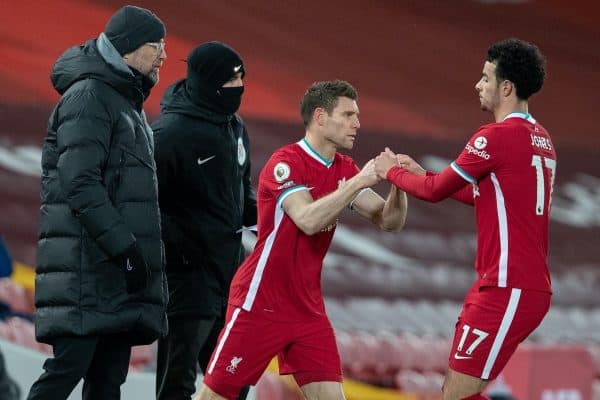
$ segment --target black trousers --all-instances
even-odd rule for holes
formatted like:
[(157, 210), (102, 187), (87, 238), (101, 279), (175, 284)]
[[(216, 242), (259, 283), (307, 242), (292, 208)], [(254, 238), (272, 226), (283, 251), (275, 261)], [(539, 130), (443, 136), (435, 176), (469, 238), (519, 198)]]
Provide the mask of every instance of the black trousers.
[(126, 342), (119, 335), (109, 335), (105, 336), (75, 337), (57, 338), (53, 344), (54, 357), (46, 360), (43, 367), (45, 371), (33, 385), (29, 393), (28, 400), (66, 400), (80, 380), (84, 379), (82, 394), (83, 400), (120, 400), (120, 387), (125, 381), (128, 370), (131, 352), (131, 345)]
[[(190, 317), (184, 318), (177, 318), (169, 317), (169, 331), (166, 337), (158, 340), (156, 390), (156, 400), (190, 400), (196, 390), (195, 385), (198, 364), (204, 373), (217, 342), (219, 334), (224, 324), (224, 320), (220, 318), (199, 319)], [(245, 400), (249, 387), (245, 387), (240, 394), (238, 400)]]

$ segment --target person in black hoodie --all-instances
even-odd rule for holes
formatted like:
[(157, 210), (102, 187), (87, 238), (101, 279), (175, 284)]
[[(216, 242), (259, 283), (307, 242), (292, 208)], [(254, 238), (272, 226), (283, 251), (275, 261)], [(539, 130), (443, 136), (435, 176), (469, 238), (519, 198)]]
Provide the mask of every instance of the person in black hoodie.
[(83, 399), (120, 399), (120, 385), (126, 380), (132, 345), (150, 344), (167, 331), (166, 309), (168, 298), (164, 271), (152, 133), (142, 107), (158, 77), (158, 71), (166, 57), (164, 48), (165, 26), (155, 14), (144, 8), (125, 6), (113, 15), (98, 38), (67, 50), (55, 63), (51, 76), (52, 83), (62, 97), (50, 117), (42, 151), (41, 210), (35, 284), (35, 325), (37, 341), (52, 344), (54, 356), (44, 363), (45, 371), (31, 388), (28, 399), (65, 400), (83, 377)]
[[(169, 334), (158, 342), (156, 390), (158, 400), (177, 399), (190, 399), (194, 392), (197, 366), (205, 370), (224, 322), (230, 283), (235, 272), (245, 256), (241, 230), (256, 224), (256, 198), (251, 183), (248, 133), (242, 120), (236, 113), (241, 103), (245, 66), (239, 54), (225, 43), (209, 42), (196, 47), (189, 55), (187, 61), (187, 78), (177, 81), (166, 90), (161, 103), (161, 115), (152, 125), (155, 136), (155, 156), (159, 186), (159, 200), (167, 262), (166, 267), (170, 297), (168, 307)], [(245, 398), (247, 388), (239, 398)]]

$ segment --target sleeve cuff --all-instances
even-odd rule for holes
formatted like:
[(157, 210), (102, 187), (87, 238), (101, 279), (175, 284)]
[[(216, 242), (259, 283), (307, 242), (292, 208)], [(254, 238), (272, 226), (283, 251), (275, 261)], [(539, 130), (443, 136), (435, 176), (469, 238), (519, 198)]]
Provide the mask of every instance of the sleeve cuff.
[(386, 175), (386, 179), (390, 181), (393, 181), (394, 177), (400, 174), (402, 174), (406, 172), (407, 171), (402, 170), (399, 166), (393, 166), (393, 167), (389, 169)]

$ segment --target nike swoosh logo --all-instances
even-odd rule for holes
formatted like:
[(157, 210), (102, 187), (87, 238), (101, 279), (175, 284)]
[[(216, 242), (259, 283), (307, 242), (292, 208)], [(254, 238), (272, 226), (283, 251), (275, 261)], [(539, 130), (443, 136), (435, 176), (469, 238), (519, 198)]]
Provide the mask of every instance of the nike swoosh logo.
[(211, 160), (217, 156), (214, 155), (209, 157), (208, 157), (204, 159), (198, 158), (197, 162), (199, 166)]
[(465, 359), (472, 359), (472, 357), (463, 356), (459, 356), (457, 351), (454, 355), (454, 358), (458, 360)]

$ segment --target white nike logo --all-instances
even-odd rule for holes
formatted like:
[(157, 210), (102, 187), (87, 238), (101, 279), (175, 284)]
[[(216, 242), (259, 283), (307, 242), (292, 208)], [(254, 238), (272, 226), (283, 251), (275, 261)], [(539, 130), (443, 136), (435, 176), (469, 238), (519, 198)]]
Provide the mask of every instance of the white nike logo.
[(472, 359), (472, 357), (464, 356), (459, 356), (457, 351), (454, 355), (454, 358), (459, 360), (464, 359)]
[(197, 162), (199, 166), (200, 165), (201, 165), (211, 160), (211, 159), (215, 158), (215, 155), (213, 155), (204, 159), (198, 158)]
[(235, 66), (233, 69), (234, 73), (238, 73), (242, 66), (243, 65), (238, 65), (239, 66)]

